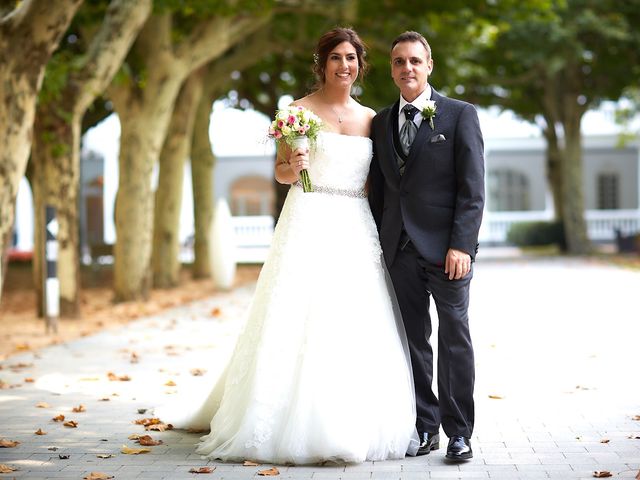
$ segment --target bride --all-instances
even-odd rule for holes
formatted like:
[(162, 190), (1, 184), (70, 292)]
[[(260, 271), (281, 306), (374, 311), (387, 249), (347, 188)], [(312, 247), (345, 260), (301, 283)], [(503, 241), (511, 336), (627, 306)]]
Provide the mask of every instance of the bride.
[[(372, 154), (369, 130), (374, 111), (359, 104), (349, 95), (352, 85), (365, 69), (363, 44), (353, 29), (337, 28), (321, 36), (314, 56), (318, 87), (315, 92), (294, 102), (321, 116), (324, 128), (310, 152), (279, 147), (275, 169), (276, 180), (292, 185), (275, 230), (271, 250), (261, 272), (246, 324), (224, 375), (201, 405), (179, 421), (163, 416), (163, 420), (180, 427), (210, 427), (210, 434), (202, 436), (196, 452), (209, 458), (230, 461), (252, 460), (270, 463), (308, 464), (325, 461), (352, 462), (401, 458), (417, 449), (414, 394), (404, 331), (381, 256), (379, 239), (364, 190)], [(315, 192), (304, 193), (298, 182), (301, 169), (308, 169)]]

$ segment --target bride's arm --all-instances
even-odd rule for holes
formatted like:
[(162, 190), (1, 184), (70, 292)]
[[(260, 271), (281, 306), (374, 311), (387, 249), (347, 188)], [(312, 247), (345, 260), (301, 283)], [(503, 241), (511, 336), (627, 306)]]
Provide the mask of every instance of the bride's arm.
[(276, 162), (275, 167), (275, 179), (282, 184), (291, 184), (299, 180), (300, 171), (309, 167), (308, 158), (308, 153), (299, 148), (293, 151), (285, 144), (283, 143), (277, 146)]

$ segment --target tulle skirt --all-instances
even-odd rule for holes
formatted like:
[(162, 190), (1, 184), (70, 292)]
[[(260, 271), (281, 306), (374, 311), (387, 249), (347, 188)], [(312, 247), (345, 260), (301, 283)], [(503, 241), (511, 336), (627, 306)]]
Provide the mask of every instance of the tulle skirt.
[(401, 458), (417, 449), (414, 391), (404, 331), (388, 276), (383, 264), (376, 230), (366, 199), (320, 193), (305, 193), (292, 186), (275, 231), (271, 250), (261, 272), (246, 322), (225, 372), (199, 404), (177, 414), (165, 411), (162, 418), (178, 427), (210, 428), (212, 432), (202, 437), (196, 451), (209, 458), (231, 461), (250, 460), (282, 464), (306, 464), (326, 461), (347, 462)]

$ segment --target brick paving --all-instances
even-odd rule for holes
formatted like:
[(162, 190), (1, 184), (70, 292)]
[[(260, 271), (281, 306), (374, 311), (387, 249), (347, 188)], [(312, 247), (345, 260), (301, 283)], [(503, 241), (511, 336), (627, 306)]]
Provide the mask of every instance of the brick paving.
[[(472, 441), (476, 458), (463, 464), (449, 464), (443, 457), (447, 438), (441, 438), (442, 448), (427, 456), (396, 461), (297, 467), (277, 466), (283, 479), (385, 479), (419, 480), (434, 479), (591, 479), (595, 471), (609, 471), (614, 478), (636, 478), (640, 469), (640, 433), (640, 382), (638, 373), (640, 273), (590, 260), (572, 259), (499, 258), (486, 255), (476, 265), (472, 293), (471, 321), (477, 362), (476, 427)], [(179, 389), (210, 385), (230, 353), (253, 288), (248, 286), (79, 340), (16, 356), (0, 364), (0, 380), (6, 387), (0, 390), (0, 439), (20, 441), (16, 448), (0, 448), (0, 463), (16, 468), (16, 472), (0, 474), (0, 479), (81, 479), (91, 472), (103, 472), (117, 479), (251, 479), (272, 465), (246, 466), (202, 460), (193, 450), (199, 434), (182, 431), (148, 432), (132, 421), (152, 415), (138, 412), (169, 400)], [(125, 455), (119, 452), (123, 445), (140, 448), (128, 436), (147, 433), (164, 442), (144, 455)], [(51, 419), (59, 413), (79, 424), (71, 429)], [(188, 470), (208, 466), (216, 469), (210, 474), (195, 475)], [(131, 381), (109, 381), (109, 371), (117, 377), (128, 375)], [(71, 411), (82, 404), (86, 412)], [(47, 435), (34, 434), (41, 428)]]

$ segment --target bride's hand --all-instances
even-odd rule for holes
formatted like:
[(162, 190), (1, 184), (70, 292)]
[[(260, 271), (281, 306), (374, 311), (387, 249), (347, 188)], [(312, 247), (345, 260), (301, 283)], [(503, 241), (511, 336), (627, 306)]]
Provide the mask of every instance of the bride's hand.
[(308, 149), (296, 148), (291, 154), (288, 161), (290, 167), (296, 175), (299, 180), (300, 177), (300, 172), (305, 169), (309, 169), (309, 164)]

